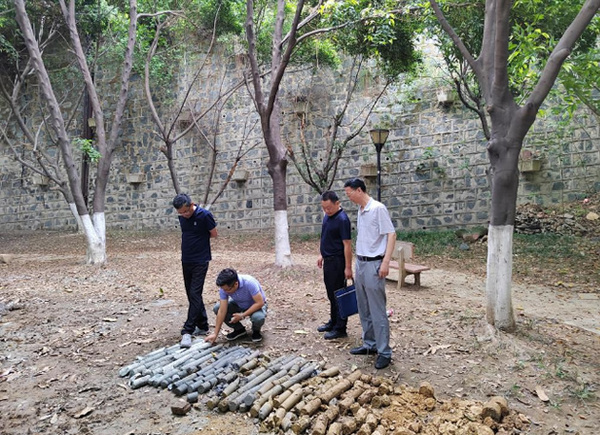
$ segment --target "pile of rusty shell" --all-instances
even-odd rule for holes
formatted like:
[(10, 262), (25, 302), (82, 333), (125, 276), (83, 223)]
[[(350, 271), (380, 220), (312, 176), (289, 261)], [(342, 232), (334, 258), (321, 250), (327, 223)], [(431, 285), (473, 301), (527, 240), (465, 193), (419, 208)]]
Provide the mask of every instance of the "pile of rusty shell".
[(189, 375), (174, 382), (168, 385), (168, 389), (172, 391), (178, 396), (195, 391), (204, 381), (211, 377), (215, 377), (227, 370), (233, 370), (230, 363), (251, 352), (249, 349), (237, 346), (226, 348), (217, 354), (213, 354), (213, 358), (206, 361), (203, 364), (194, 366), (192, 371)]
[(298, 364), (304, 361), (301, 357), (286, 357), (270, 364), (264, 372), (252, 380), (245, 383), (236, 393), (235, 397), (229, 397), (229, 411), (239, 410), (245, 413), (253, 404), (259, 391), (267, 386), (273, 385), (275, 381), (282, 378), (287, 374)]

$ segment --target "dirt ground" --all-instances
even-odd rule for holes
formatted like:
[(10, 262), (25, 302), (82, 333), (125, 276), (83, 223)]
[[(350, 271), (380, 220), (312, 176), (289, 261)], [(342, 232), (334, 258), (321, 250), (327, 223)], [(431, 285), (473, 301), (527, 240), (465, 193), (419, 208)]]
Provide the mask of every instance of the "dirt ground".
[[(152, 350), (177, 343), (187, 308), (181, 275), (178, 232), (108, 234), (108, 264), (101, 268), (83, 264), (85, 249), (81, 235), (38, 232), (23, 234), (0, 234), (0, 254), (12, 254), (8, 264), (0, 264), (0, 434), (258, 434), (257, 422), (247, 414), (211, 412), (200, 402), (184, 417), (173, 416), (170, 407), (176, 399), (170, 391), (148, 387), (132, 390), (118, 374), (119, 369)], [(527, 427), (511, 433), (592, 435), (598, 433), (600, 369), (600, 292), (582, 288), (538, 285), (534, 280), (512, 286), (519, 328), (515, 335), (491, 331), (484, 322), (484, 279), (480, 271), (470, 271), (468, 265), (444, 266), (429, 264), (433, 270), (423, 273), (421, 289), (407, 287), (397, 290), (395, 282), (388, 282), (388, 307), (394, 311), (390, 318), (394, 354), (391, 366), (377, 373), (415, 389), (425, 380), (433, 386), (439, 404), (455, 399), (486, 401), (492, 396), (506, 396), (510, 409), (527, 417)], [(349, 322), (349, 338), (325, 342), (315, 327), (327, 320), (328, 306), (320, 271), (316, 266), (318, 241), (293, 241), (292, 250), (295, 267), (282, 270), (273, 266), (274, 257), (271, 237), (221, 235), (213, 244), (213, 256), (205, 288), (207, 307), (218, 299), (214, 281), (221, 268), (231, 267), (260, 279), (270, 302), (263, 343), (241, 342), (272, 356), (295, 354), (349, 371), (356, 366), (366, 374), (375, 374), (373, 357), (351, 356), (347, 350), (360, 343), (360, 326), (356, 315)]]

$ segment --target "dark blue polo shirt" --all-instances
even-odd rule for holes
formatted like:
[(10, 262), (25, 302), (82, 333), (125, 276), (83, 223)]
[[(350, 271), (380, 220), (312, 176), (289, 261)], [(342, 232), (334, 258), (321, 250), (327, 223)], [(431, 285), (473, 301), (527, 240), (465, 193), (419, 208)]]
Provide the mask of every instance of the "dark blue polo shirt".
[(349, 219), (344, 210), (340, 208), (338, 212), (331, 217), (325, 214), (323, 219), (322, 226), (320, 249), (322, 257), (340, 256), (344, 256), (344, 249), (343, 240), (351, 240), (351, 224)]
[(179, 220), (182, 233), (181, 252), (182, 254), (181, 259), (182, 263), (206, 263), (211, 260), (210, 231), (216, 227), (216, 223), (213, 216), (209, 211), (197, 205), (195, 212), (189, 219), (179, 216)]

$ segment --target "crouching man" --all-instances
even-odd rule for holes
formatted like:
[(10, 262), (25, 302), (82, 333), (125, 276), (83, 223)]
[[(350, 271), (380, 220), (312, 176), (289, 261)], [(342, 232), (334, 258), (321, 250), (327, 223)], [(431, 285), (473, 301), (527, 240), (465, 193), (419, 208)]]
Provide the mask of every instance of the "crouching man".
[(247, 336), (247, 331), (241, 322), (249, 317), (252, 324), (252, 333), (251, 337), (253, 342), (260, 342), (262, 338), (261, 329), (265, 321), (267, 310), (267, 303), (265, 293), (257, 279), (249, 275), (238, 274), (233, 268), (222, 269), (215, 282), (219, 288), (220, 300), (214, 307), (216, 318), (214, 332), (206, 337), (205, 341), (214, 344), (224, 323), (234, 330), (226, 335), (227, 340), (233, 340)]

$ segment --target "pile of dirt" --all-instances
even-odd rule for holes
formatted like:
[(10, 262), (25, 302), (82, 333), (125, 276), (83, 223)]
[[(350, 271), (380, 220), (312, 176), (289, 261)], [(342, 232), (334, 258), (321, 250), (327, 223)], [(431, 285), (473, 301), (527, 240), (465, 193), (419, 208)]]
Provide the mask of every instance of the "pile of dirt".
[(515, 222), (515, 232), (526, 234), (551, 233), (559, 235), (600, 238), (600, 193), (581, 200), (550, 207), (543, 207), (537, 204), (527, 203), (517, 207)]

